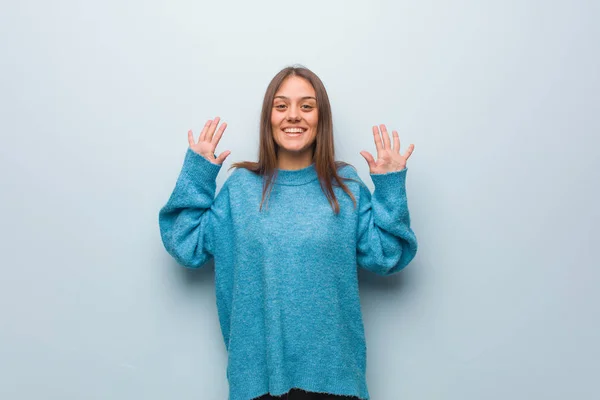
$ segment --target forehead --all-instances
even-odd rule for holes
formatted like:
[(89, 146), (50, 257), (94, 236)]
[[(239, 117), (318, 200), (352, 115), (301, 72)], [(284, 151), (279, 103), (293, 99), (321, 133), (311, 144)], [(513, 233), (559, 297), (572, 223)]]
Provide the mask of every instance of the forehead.
[(309, 96), (316, 97), (315, 91), (313, 87), (308, 80), (297, 76), (290, 76), (284, 80), (278, 89), (275, 95), (278, 96), (283, 96), (291, 98)]

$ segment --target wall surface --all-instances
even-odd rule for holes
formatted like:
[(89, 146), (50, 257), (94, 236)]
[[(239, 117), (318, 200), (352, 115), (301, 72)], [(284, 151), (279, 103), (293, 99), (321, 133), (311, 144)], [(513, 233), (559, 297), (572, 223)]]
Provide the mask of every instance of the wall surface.
[(410, 142), (417, 146), (409, 162), (408, 195), (413, 227), (419, 240), (419, 254), (404, 272), (383, 278), (361, 270), (361, 295), (368, 346), (368, 384), (373, 399), (503, 400), (508, 399), (588, 399), (596, 397), (600, 352), (600, 277), (598, 257), (600, 205), (600, 53), (599, 2), (589, 1), (315, 1), (292, 2), (252, 1), (7, 1), (0, 14), (0, 170), (2, 222), (0, 232), (0, 399), (227, 399), (226, 356), (216, 314), (213, 265), (194, 272), (179, 266), (163, 249), (158, 230), (158, 211), (172, 191), (187, 147), (187, 129), (198, 133), (206, 120), (220, 115), (229, 125), (218, 150), (232, 150), (217, 181), (220, 189), (232, 162), (257, 159), (259, 110), (269, 79), (284, 66), (301, 62), (324, 80), (333, 106), (337, 158), (352, 163), (372, 189), (367, 166), (359, 151), (375, 151), (370, 126), (381, 123), (399, 131), (404, 150)]

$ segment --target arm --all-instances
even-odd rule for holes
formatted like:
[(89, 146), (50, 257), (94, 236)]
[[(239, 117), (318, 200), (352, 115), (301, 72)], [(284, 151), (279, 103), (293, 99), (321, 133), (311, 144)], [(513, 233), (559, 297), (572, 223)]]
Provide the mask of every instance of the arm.
[(182, 265), (192, 268), (199, 268), (214, 255), (213, 238), (215, 229), (220, 222), (218, 218), (225, 218), (228, 208), (227, 181), (215, 200), (216, 178), (223, 162), (231, 152), (226, 150), (217, 157), (214, 151), (226, 127), (225, 122), (216, 130), (221, 118), (217, 117), (213, 120), (207, 121), (196, 143), (192, 130), (188, 131), (188, 141), (189, 145), (182, 170), (170, 198), (165, 206), (159, 211), (159, 222), (161, 237), (166, 250)]
[(357, 237), (357, 262), (361, 267), (381, 275), (389, 275), (401, 270), (415, 257), (417, 250), (417, 242), (416, 237), (410, 226), (410, 217), (408, 208), (405, 183), (406, 179), (407, 169), (381, 174), (371, 174), (375, 189), (372, 196), (366, 185), (361, 180)]
[(375, 188), (373, 196), (361, 180), (357, 248), (357, 263), (363, 267), (381, 275), (387, 275), (400, 271), (415, 257), (417, 250), (417, 241), (414, 233), (410, 227), (410, 217), (407, 204), (406, 187), (407, 161), (414, 149), (414, 145), (410, 144), (404, 155), (400, 154), (400, 140), (397, 131), (393, 131), (391, 141), (385, 125), (373, 126), (373, 136), (377, 152), (377, 160), (367, 151), (360, 152), (369, 165), (370, 175), (373, 181)]
[[(161, 237), (166, 250), (181, 264), (190, 268), (196, 268), (200, 267), (213, 257), (213, 238), (214, 226), (221, 209), (227, 206), (227, 193), (219, 193), (218, 199), (215, 201), (216, 179), (222, 165), (215, 164), (188, 148), (183, 166), (175, 187), (167, 203), (159, 212), (159, 222)], [(226, 184), (220, 192), (227, 191)]]

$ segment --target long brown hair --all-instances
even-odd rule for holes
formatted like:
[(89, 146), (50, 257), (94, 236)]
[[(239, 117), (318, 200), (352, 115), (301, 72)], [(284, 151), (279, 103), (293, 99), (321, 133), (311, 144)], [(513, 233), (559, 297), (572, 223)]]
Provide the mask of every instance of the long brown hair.
[(340, 210), (339, 204), (333, 189), (334, 185), (342, 188), (344, 192), (350, 196), (356, 208), (356, 200), (352, 193), (341, 179), (353, 180), (355, 179), (340, 177), (337, 172), (338, 169), (349, 164), (342, 161), (335, 161), (332, 114), (330, 104), (326, 90), (320, 78), (310, 70), (302, 66), (291, 66), (283, 69), (272, 79), (266, 90), (262, 107), (260, 122), (260, 138), (258, 162), (246, 161), (233, 163), (230, 168), (245, 168), (263, 177), (263, 191), (260, 209), (270, 193), (277, 174), (277, 156), (279, 147), (274, 140), (271, 123), (271, 119), (274, 97), (278, 89), (285, 79), (291, 76), (296, 76), (306, 79), (315, 89), (318, 114), (317, 132), (313, 148), (313, 160), (321, 187), (335, 213), (338, 214)]

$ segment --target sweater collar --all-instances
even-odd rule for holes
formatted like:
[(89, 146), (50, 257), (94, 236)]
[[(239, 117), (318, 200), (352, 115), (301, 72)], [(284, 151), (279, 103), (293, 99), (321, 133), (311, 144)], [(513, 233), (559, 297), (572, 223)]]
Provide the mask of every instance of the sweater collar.
[(295, 170), (289, 170), (276, 168), (277, 176), (275, 184), (286, 185), (302, 185), (310, 182), (318, 178), (314, 161), (312, 164), (304, 168)]

